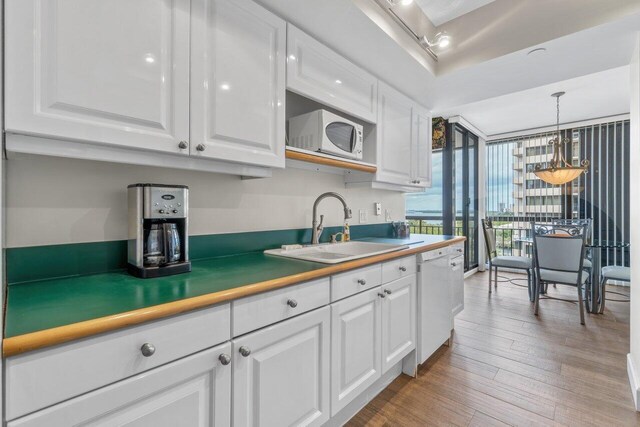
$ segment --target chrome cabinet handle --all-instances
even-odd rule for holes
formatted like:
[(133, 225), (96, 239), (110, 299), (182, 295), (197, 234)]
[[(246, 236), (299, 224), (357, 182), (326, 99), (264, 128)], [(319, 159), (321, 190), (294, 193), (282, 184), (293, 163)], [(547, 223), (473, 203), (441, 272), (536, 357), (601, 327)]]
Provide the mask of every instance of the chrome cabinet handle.
[(378, 296), (381, 298), (386, 298), (386, 295), (383, 293), (378, 293)]
[(457, 249), (457, 252), (462, 253), (463, 251), (463, 249), (459, 249), (461, 248)]
[(385, 293), (388, 295), (392, 294), (392, 291), (388, 289), (385, 289), (384, 292)]
[(251, 354), (251, 350), (248, 347), (244, 346), (242, 346), (239, 348), (239, 352), (243, 357), (247, 357)]
[(453, 262), (450, 264), (454, 267), (457, 266), (457, 263)]
[(408, 271), (407, 270), (405, 266), (400, 266), (399, 269), (400, 271), (404, 272)]
[(231, 361), (231, 356), (225, 353), (221, 353), (223, 354), (220, 354), (218, 359), (222, 365), (229, 365)]
[(290, 299), (288, 300), (287, 301), (287, 305), (291, 307), (292, 308), (296, 308), (298, 304), (296, 300), (294, 299)]
[(180, 149), (184, 149), (188, 148), (188, 144), (185, 140), (179, 142), (178, 146)]
[(365, 284), (366, 286), (366, 280), (362, 279), (358, 279), (357, 282), (359, 284), (364, 286)]
[(145, 343), (141, 346), (140, 350), (142, 354), (144, 357), (148, 357), (152, 356), (155, 352), (156, 351), (155, 346), (149, 343)]
[(201, 152), (205, 151), (206, 147), (204, 144), (199, 144), (196, 146), (196, 150)]

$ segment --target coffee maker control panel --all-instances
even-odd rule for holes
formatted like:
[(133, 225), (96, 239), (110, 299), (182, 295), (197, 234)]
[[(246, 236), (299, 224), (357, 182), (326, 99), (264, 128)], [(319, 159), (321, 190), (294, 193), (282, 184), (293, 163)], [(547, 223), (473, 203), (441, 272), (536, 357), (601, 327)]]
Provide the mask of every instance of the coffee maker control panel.
[(149, 219), (178, 218), (186, 218), (188, 214), (188, 210), (186, 193), (187, 189), (168, 187), (144, 187), (144, 199), (145, 203), (144, 210), (144, 217)]

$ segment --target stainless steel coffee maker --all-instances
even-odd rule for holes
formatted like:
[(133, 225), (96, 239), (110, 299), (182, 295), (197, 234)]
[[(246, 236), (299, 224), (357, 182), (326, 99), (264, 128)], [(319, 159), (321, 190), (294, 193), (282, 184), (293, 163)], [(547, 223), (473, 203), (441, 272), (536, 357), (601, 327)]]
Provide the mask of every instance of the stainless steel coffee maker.
[(128, 185), (129, 227), (128, 252), (128, 269), (131, 275), (143, 278), (159, 277), (191, 271), (191, 265), (188, 254), (188, 187), (179, 185), (141, 184)]

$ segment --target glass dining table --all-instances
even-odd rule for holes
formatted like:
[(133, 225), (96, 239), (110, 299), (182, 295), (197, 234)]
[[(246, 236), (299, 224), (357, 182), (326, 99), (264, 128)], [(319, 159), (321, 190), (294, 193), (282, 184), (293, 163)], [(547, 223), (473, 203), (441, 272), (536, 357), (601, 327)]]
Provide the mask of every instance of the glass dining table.
[[(608, 250), (623, 250), (629, 248), (630, 244), (626, 242), (598, 239), (592, 239), (584, 245), (589, 249), (587, 255), (592, 264), (591, 273), (591, 285), (588, 290), (585, 301), (587, 310), (592, 313), (600, 313), (601, 298), (600, 293), (600, 277), (602, 266), (602, 252)], [(525, 237), (516, 240), (528, 245), (533, 245), (533, 239), (529, 237)]]

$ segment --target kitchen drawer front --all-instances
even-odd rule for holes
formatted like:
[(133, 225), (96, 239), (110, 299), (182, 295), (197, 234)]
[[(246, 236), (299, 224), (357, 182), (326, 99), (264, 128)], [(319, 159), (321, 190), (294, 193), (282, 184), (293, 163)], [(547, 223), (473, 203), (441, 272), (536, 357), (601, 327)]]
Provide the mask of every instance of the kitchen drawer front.
[(386, 262), (382, 264), (382, 283), (385, 284), (409, 275), (416, 274), (417, 268), (417, 261), (415, 255), (410, 256)]
[(286, 319), (328, 304), (330, 300), (330, 278), (316, 280), (240, 299), (232, 302), (233, 336), (235, 337)]
[(331, 302), (336, 301), (374, 287), (379, 286), (382, 282), (382, 268), (380, 264), (370, 266), (353, 271), (345, 272), (331, 277)]
[[(230, 308), (229, 303), (114, 332), (105, 334), (43, 350), (8, 358), (6, 362), (6, 414), (8, 421), (15, 418), (167, 363), (216, 345), (230, 339)], [(146, 357), (142, 353), (142, 347), (147, 343), (153, 345), (156, 352)]]
[(449, 248), (452, 254), (459, 255), (464, 254), (464, 244), (463, 242), (461, 243), (457, 243), (455, 244), (450, 246)]

